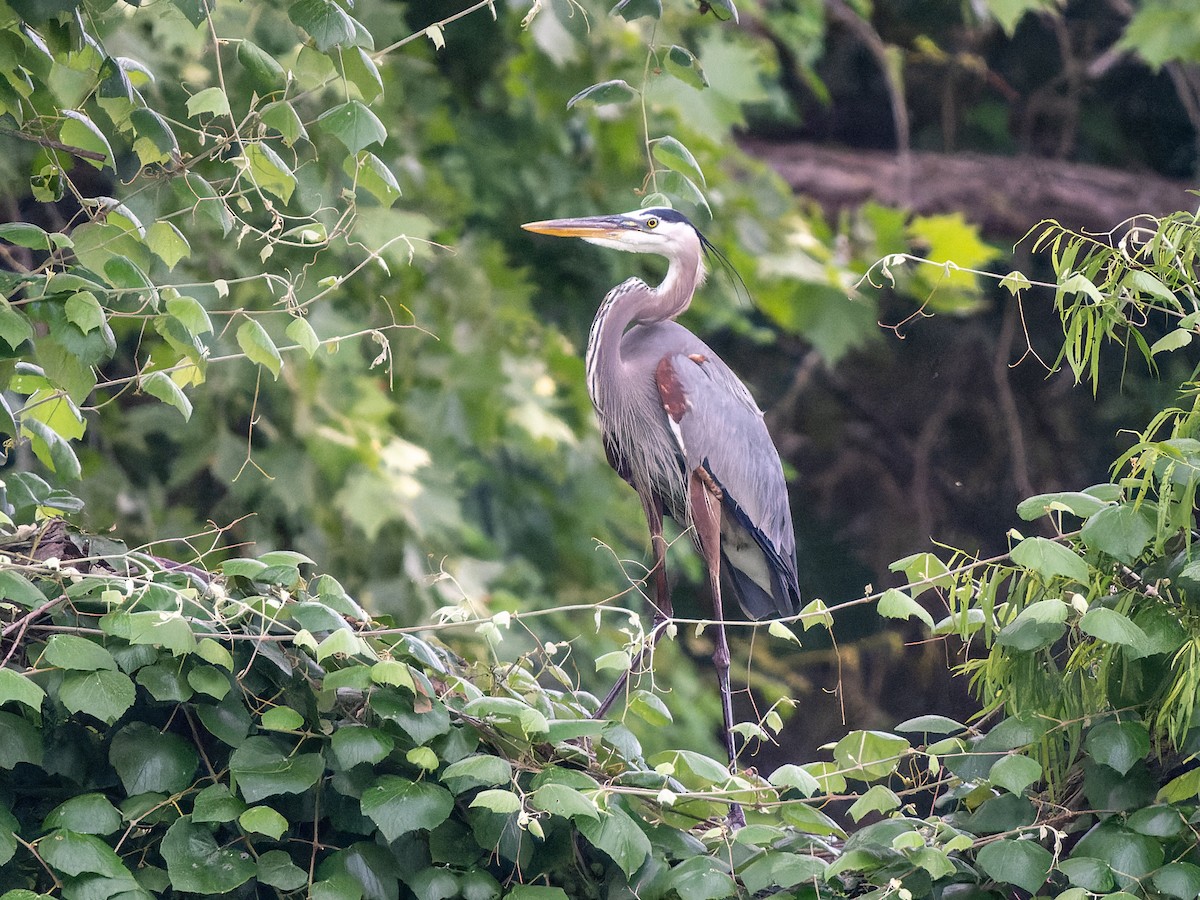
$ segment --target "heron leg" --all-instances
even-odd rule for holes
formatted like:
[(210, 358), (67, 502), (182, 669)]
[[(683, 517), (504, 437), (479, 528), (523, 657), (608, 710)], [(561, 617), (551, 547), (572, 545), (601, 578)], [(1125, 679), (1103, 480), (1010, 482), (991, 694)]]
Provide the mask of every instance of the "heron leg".
[[(705, 470), (697, 468), (689, 478), (689, 502), (697, 539), (706, 564), (716, 626), (716, 645), (712, 660), (717, 673), (721, 698), (723, 719), (723, 737), (732, 773), (736, 771), (736, 751), (734, 743), (732, 701), (729, 677), (730, 656), (724, 624), (720, 580), (720, 536), (721, 506), (717, 488)], [(739, 803), (731, 803), (728, 822), (735, 829), (745, 826), (745, 817)]]
[(654, 584), (654, 596), (648, 601), (652, 609), (653, 623), (648, 643), (644, 644), (628, 670), (622, 674), (602, 701), (592, 718), (603, 718), (618, 697), (625, 693), (630, 674), (641, 670), (647, 654), (660, 640), (673, 613), (666, 572), (666, 543), (663, 533), (663, 505), (657, 497), (642, 497), (643, 505), (651, 537), (653, 564), (650, 571)]

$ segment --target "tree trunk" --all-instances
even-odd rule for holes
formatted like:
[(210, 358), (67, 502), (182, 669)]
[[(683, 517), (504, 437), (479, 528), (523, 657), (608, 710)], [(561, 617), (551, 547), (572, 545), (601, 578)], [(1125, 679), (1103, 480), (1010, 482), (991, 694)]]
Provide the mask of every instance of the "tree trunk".
[(960, 211), (992, 238), (1017, 239), (1043, 219), (1055, 219), (1065, 227), (1101, 233), (1116, 229), (1133, 215), (1158, 215), (1197, 208), (1198, 199), (1187, 191), (1198, 186), (1154, 175), (1054, 159), (914, 152), (904, 157), (893, 152), (839, 148), (796, 142), (778, 142), (749, 137), (741, 142), (743, 149), (771, 165), (798, 194), (807, 195), (832, 214), (870, 201), (907, 208), (924, 215)]

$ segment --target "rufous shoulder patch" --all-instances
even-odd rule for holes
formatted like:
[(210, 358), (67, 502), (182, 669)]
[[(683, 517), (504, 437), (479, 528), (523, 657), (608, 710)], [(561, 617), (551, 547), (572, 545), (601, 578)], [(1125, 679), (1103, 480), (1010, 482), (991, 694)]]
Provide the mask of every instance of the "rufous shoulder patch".
[(664, 409), (674, 422), (680, 422), (687, 408), (687, 399), (682, 385), (672, 364), (670, 356), (664, 356), (657, 365), (655, 375), (656, 383)]

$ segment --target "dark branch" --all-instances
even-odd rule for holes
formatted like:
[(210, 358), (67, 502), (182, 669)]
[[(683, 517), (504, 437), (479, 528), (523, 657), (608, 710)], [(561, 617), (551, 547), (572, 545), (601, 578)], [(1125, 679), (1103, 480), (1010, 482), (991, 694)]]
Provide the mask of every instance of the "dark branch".
[(892, 152), (827, 147), (813, 144), (748, 138), (742, 141), (742, 149), (772, 165), (797, 193), (807, 196), (832, 213), (871, 201), (894, 206), (906, 206), (920, 215), (961, 211), (991, 238), (1017, 239), (1043, 219), (1056, 219), (1067, 228), (1106, 232), (1138, 214), (1162, 215), (1197, 208), (1196, 196), (1187, 192), (1194, 185), (1144, 172), (1115, 170), (1088, 164), (1040, 158), (913, 152), (909, 159), (911, 178), (905, 203), (902, 165)]

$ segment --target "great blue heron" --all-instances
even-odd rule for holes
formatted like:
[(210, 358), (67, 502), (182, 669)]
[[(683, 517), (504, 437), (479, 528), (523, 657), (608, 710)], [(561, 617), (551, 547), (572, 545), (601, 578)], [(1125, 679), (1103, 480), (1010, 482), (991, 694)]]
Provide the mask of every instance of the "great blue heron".
[[(742, 609), (752, 618), (792, 615), (799, 611), (794, 534), (782, 466), (759, 409), (747, 388), (707, 344), (673, 320), (685, 311), (705, 277), (704, 254), (715, 249), (684, 215), (667, 208), (650, 208), (618, 215), (550, 220), (522, 225), (527, 231), (576, 238), (617, 250), (662, 255), (670, 262), (665, 278), (656, 288), (635, 277), (609, 291), (592, 322), (586, 356), (587, 387), (598, 415), (609, 463), (636, 490), (645, 512), (652, 540), (654, 593), (652, 642), (656, 643), (673, 612), (665, 568), (664, 511), (690, 532), (705, 561), (716, 623), (716, 646), (713, 658), (721, 691), (724, 741), (732, 769), (736, 765), (729, 677), (730, 658), (723, 622), (720, 574), (724, 571)], [(596, 715), (603, 716), (625, 687), (627, 672), (601, 703)], [(729, 818), (735, 826), (745, 821), (736, 803)], [(640, 668), (644, 649), (631, 668)]]

